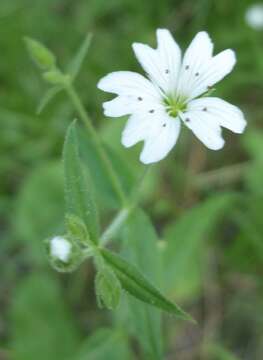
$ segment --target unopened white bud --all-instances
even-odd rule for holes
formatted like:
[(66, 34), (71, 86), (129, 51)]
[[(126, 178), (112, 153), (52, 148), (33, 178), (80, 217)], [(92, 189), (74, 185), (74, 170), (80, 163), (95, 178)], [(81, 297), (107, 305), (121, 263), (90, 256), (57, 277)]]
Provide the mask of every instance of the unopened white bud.
[(252, 28), (256, 30), (260, 30), (263, 29), (263, 4), (261, 3), (257, 3), (255, 4), (254, 4), (247, 9), (245, 16), (246, 23)]
[(60, 261), (67, 262), (69, 259), (71, 252), (72, 248), (72, 244), (66, 239), (60, 236), (55, 236), (57, 237), (52, 238), (50, 242), (50, 255), (60, 260)]

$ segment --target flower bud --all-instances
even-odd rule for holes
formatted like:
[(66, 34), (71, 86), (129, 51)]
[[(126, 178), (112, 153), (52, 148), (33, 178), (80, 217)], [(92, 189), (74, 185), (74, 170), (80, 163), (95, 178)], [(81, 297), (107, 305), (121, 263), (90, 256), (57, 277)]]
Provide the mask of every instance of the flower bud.
[(46, 247), (50, 262), (53, 268), (60, 272), (71, 272), (75, 270), (80, 264), (84, 258), (84, 254), (82, 250), (75, 241), (71, 238), (67, 236), (56, 236), (46, 241)]
[(44, 72), (43, 76), (44, 80), (53, 85), (65, 85), (70, 82), (71, 79), (69, 75), (67, 75), (63, 74), (60, 70), (57, 69), (54, 69)]
[(44, 45), (37, 41), (27, 37), (24, 39), (28, 50), (33, 60), (36, 64), (37, 66), (43, 70), (50, 70), (54, 68), (56, 64), (56, 59), (55, 57), (50, 50), (45, 47)]

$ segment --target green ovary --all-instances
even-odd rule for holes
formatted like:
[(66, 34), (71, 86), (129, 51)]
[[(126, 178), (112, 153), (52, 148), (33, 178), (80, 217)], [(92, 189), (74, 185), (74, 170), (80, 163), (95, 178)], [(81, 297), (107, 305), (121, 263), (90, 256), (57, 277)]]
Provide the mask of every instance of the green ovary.
[(166, 108), (166, 112), (167, 112), (169, 116), (176, 118), (178, 116), (179, 112), (183, 112), (185, 111), (187, 106), (186, 102), (181, 100), (179, 101), (171, 97), (168, 97), (164, 99), (164, 104)]

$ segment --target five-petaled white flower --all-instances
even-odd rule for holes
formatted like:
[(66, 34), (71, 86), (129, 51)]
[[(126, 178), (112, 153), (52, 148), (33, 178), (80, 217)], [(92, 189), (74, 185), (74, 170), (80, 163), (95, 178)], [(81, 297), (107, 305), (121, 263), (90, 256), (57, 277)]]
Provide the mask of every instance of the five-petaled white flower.
[(231, 72), (236, 61), (234, 52), (228, 49), (213, 57), (213, 45), (207, 33), (201, 31), (195, 36), (182, 59), (180, 49), (167, 29), (157, 29), (157, 49), (153, 49), (147, 45), (137, 43), (133, 43), (133, 49), (138, 60), (148, 75), (149, 80), (137, 73), (128, 71), (118, 71), (109, 74), (99, 81), (98, 88), (104, 91), (117, 94), (116, 98), (103, 104), (105, 116), (118, 117), (126, 115), (131, 115), (122, 134), (122, 144), (126, 147), (131, 147), (140, 141), (144, 141), (144, 146), (139, 159), (146, 164), (159, 161), (167, 155), (176, 143), (182, 121), (209, 149), (216, 150), (223, 148), (224, 141), (221, 135), (221, 126), (226, 128), (236, 133), (243, 133), (246, 123), (242, 113), (238, 108), (216, 97), (203, 96), (219, 81)]

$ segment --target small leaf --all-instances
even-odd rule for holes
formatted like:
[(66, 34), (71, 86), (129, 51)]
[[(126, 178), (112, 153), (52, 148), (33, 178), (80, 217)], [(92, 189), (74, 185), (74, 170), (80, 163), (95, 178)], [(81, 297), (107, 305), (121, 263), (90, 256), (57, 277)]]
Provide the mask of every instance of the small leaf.
[(58, 85), (56, 86), (54, 86), (48, 89), (40, 101), (40, 102), (37, 108), (37, 114), (39, 115), (44, 109), (63, 88), (62, 86)]
[(68, 66), (68, 72), (73, 80), (76, 78), (80, 71), (82, 65), (84, 61), (90, 46), (91, 41), (92, 37), (92, 34), (89, 33), (86, 37), (78, 50), (76, 54)]
[(167, 312), (175, 315), (185, 320), (194, 320), (182, 310), (175, 304), (171, 302), (162, 295), (140, 272), (136, 267), (121, 257), (113, 253), (106, 249), (101, 249), (101, 254), (106, 262), (110, 265), (118, 278), (123, 288), (132, 295), (142, 301), (156, 307), (161, 309)]
[(87, 172), (84, 172), (79, 155), (78, 146), (78, 141), (75, 121), (69, 127), (67, 133), (64, 146), (63, 154), (64, 166), (65, 188), (66, 208), (67, 214), (73, 214), (82, 220), (85, 224), (90, 235), (90, 239), (94, 242), (97, 242), (98, 234), (98, 223), (97, 210), (93, 198), (89, 178)]
[(47, 82), (53, 85), (56, 85), (64, 87), (65, 86), (71, 81), (70, 75), (64, 74), (59, 70), (57, 69), (52, 69), (43, 73), (43, 79)]
[(69, 234), (75, 239), (77, 243), (84, 245), (88, 245), (89, 235), (88, 231), (85, 225), (82, 220), (78, 217), (72, 214), (66, 214), (66, 226)]
[(42, 44), (39, 42), (33, 39), (26, 37), (24, 38), (26, 45), (26, 46), (31, 57), (36, 64), (40, 69), (48, 71), (54, 68), (56, 64), (56, 59), (52, 52)]
[(96, 294), (99, 306), (101, 307), (105, 306), (107, 308), (111, 310), (116, 309), (119, 303), (121, 294), (121, 285), (118, 279), (113, 271), (109, 267), (104, 267), (103, 270), (99, 270), (96, 276), (95, 283)]

